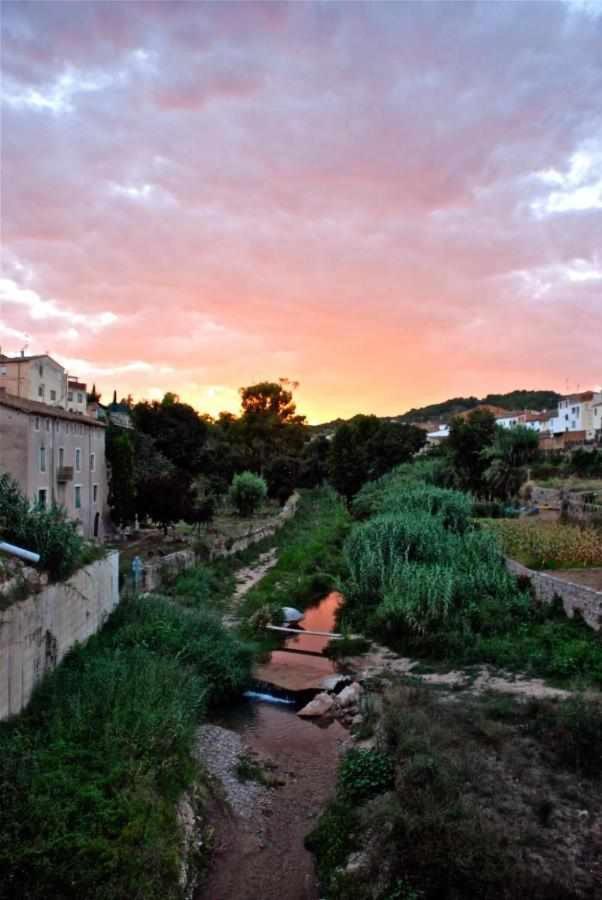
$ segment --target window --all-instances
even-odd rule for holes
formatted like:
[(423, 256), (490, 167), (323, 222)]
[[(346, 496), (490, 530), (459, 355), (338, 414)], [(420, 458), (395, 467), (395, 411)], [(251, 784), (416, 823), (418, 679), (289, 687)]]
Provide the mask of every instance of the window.
[(76, 471), (80, 471), (81, 469), (81, 450), (80, 448), (76, 448), (75, 453), (75, 467)]
[(46, 449), (43, 445), (40, 449), (40, 453), (39, 457), (40, 461), (40, 472), (46, 472)]
[(0, 375), (5, 376), (7, 373), (7, 367), (5, 366), (0, 366)]
[(51, 421), (49, 418), (45, 420), (45, 425), (47, 433), (48, 432), (50, 432), (51, 428)]
[(47, 507), (46, 506), (47, 498), (47, 489), (38, 489), (38, 505), (43, 508)]
[(98, 484), (94, 484), (93, 487), (93, 503), (95, 504), (97, 503), (98, 495)]
[(45, 394), (45, 386), (44, 384), (40, 384), (38, 388), (38, 395), (40, 398), (44, 398)]
[(73, 400), (73, 393), (72, 391), (68, 391), (68, 393), (67, 398), (69, 402), (72, 402)]
[(81, 485), (74, 485), (74, 504), (76, 509), (81, 509)]
[(64, 449), (62, 446), (58, 451), (58, 465), (60, 468), (64, 467)]
[(80, 391), (79, 393), (78, 391), (77, 398), (78, 403), (83, 403), (83, 395)]
[(91, 471), (95, 471), (95, 453), (91, 453), (90, 456), (90, 469)]
[(39, 372), (39, 376), (42, 377), (43, 377), (44, 371), (43, 365), (41, 364), (40, 363), (38, 368)]
[(34, 429), (37, 431), (39, 431), (39, 427), (40, 421), (38, 416), (37, 415), (34, 419)]
[(52, 401), (56, 401), (56, 390), (51, 390), (50, 393), (50, 398)]

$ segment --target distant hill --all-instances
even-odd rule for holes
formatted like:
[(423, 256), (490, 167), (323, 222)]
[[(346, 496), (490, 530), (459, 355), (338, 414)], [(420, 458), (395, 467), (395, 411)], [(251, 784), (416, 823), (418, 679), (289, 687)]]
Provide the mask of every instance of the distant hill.
[[(378, 417), (384, 420), (418, 425), (431, 424), (435, 427), (437, 423), (448, 422), (455, 416), (466, 413), (480, 405), (498, 408), (501, 415), (506, 410), (522, 410), (527, 409), (535, 411), (554, 409), (562, 396), (554, 391), (546, 390), (532, 391), (523, 389), (501, 394), (489, 394), (481, 399), (473, 396), (452, 398), (442, 402), (428, 405), (421, 408), (413, 408), (400, 415)], [(345, 421), (341, 418), (312, 427), (312, 431), (325, 432), (334, 430)]]

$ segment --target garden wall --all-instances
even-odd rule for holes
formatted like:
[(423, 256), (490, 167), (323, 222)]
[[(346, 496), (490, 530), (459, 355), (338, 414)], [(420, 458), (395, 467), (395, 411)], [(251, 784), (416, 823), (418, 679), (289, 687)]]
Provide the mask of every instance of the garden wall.
[(506, 558), (506, 564), (509, 571), (518, 576), (528, 577), (533, 587), (535, 595), (538, 601), (551, 604), (557, 596), (561, 599), (565, 613), (569, 618), (573, 618), (576, 612), (580, 613), (586, 623), (597, 632), (602, 624), (602, 593), (586, 586), (572, 583), (545, 573), (532, 570), (513, 560)]
[[(251, 528), (248, 533), (227, 544), (224, 540), (216, 541), (211, 549), (210, 558), (214, 559), (233, 555), (262, 540), (273, 535), (284, 523), (293, 516), (296, 510), (299, 498), (298, 494), (294, 492), (278, 514), (257, 528)], [(142, 570), (140, 588), (144, 591), (153, 591), (159, 589), (164, 581), (169, 581), (186, 569), (192, 567), (199, 561), (191, 548), (174, 552), (145, 563)]]
[(75, 644), (84, 641), (101, 628), (109, 614), (119, 602), (118, 577), (118, 552), (113, 551), (105, 557), (78, 571), (67, 581), (48, 585), (39, 592), (0, 611), (0, 720), (20, 712), (27, 704), (35, 686), (45, 673), (55, 667)]
[(156, 562), (146, 562), (143, 567), (140, 588), (145, 591), (153, 591), (158, 589), (164, 581), (169, 581), (186, 569), (196, 565), (196, 555), (192, 549), (187, 549), (174, 552), (158, 558)]

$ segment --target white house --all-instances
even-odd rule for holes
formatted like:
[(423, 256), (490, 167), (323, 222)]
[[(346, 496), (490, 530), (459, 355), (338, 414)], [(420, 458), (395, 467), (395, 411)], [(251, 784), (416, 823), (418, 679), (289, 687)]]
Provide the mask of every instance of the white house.
[(550, 421), (550, 431), (555, 434), (567, 432), (584, 432), (585, 440), (592, 440), (596, 435), (596, 423), (600, 423), (600, 403), (602, 403), (602, 392), (587, 391), (580, 393), (568, 395), (560, 400), (556, 417)]

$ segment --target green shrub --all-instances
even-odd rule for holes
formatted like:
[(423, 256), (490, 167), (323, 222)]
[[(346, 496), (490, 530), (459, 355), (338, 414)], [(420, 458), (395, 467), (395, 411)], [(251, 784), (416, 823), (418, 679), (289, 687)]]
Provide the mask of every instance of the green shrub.
[(249, 471), (245, 471), (234, 476), (229, 491), (229, 497), (230, 501), (237, 511), (240, 516), (252, 516), (258, 509), (267, 496), (267, 485), (264, 479), (257, 475)]
[(67, 578), (81, 563), (85, 545), (83, 539), (77, 534), (75, 522), (69, 520), (64, 508), (56, 506), (45, 508), (36, 505), (31, 506), (20, 490), (16, 482), (6, 473), (0, 476), (0, 530), (4, 539), (40, 555), (39, 566), (48, 572), (51, 579), (56, 580)]
[(339, 767), (338, 788), (342, 797), (351, 802), (361, 802), (393, 788), (393, 767), (391, 759), (386, 755), (376, 750), (368, 750), (353, 748), (346, 753)]

